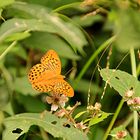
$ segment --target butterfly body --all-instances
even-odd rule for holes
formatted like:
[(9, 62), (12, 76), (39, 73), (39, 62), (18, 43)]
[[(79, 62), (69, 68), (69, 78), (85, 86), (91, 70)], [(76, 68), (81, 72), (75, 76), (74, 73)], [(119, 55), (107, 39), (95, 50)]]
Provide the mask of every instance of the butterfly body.
[(32, 87), (38, 91), (43, 92), (50, 92), (60, 94), (65, 94), (67, 96), (72, 97), (74, 94), (73, 88), (64, 80), (65, 76), (61, 75), (61, 63), (59, 58), (57, 54), (54, 50), (49, 50), (41, 59), (41, 64), (37, 64), (31, 68), (30, 72), (29, 70), (28, 78), (32, 85)]

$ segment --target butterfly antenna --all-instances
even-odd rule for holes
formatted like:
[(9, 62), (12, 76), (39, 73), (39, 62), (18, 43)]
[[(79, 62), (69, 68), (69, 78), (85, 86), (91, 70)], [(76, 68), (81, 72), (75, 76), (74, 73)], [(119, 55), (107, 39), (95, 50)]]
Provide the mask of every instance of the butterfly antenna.
[(71, 71), (75, 69), (73, 66), (72, 68), (65, 73), (64, 76), (68, 75)]

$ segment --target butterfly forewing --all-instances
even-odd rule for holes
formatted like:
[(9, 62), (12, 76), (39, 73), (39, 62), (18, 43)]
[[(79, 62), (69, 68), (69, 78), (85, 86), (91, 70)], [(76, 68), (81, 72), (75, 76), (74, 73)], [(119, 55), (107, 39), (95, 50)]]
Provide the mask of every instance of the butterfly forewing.
[(55, 51), (51, 50), (49, 50), (41, 59), (41, 64), (42, 64), (48, 69), (52, 71), (54, 71), (54, 73), (59, 74), (61, 73), (61, 63), (59, 57)]
[(32, 84), (36, 82), (37, 80), (42, 74), (45, 70), (45, 68), (41, 65), (43, 64), (37, 64), (31, 68), (29, 72), (28, 77), (29, 80)]

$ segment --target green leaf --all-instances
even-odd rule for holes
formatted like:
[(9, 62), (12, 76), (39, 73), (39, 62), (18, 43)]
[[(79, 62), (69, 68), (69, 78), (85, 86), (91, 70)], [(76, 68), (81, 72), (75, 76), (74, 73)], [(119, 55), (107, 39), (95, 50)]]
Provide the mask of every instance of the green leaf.
[(0, 7), (3, 7), (11, 4), (14, 3), (15, 0), (0, 0)]
[(3, 9), (0, 9), (0, 19), (2, 16)]
[(16, 98), (18, 102), (19, 103), (21, 103), (19, 104), (25, 107), (23, 108), (25, 108), (27, 112), (37, 112), (35, 113), (39, 112), (43, 112), (46, 108), (45, 104), (40, 100), (30, 95), (25, 95), (18, 93), (17, 92)]
[(3, 109), (4, 106), (8, 104), (7, 103), (9, 102), (9, 96), (10, 96), (8, 92), (7, 87), (3, 85), (0, 85), (1, 86), (0, 89), (0, 110)]
[(81, 92), (86, 94), (87, 97), (87, 93), (89, 89), (90, 88), (90, 92), (91, 94), (95, 94), (95, 92), (98, 93), (96, 92), (101, 92), (101, 88), (97, 85), (93, 83), (90, 84), (92, 85), (89, 88), (90, 82), (90, 81), (83, 79), (82, 79), (79, 81), (78, 82), (76, 86), (75, 81), (71, 80), (73, 81), (70, 81), (71, 84), (77, 92)]
[(83, 15), (81, 16), (75, 16), (72, 18), (74, 22), (75, 22), (79, 25), (83, 26), (84, 27), (92, 26), (94, 23), (103, 21), (103, 17), (101, 15), (97, 15), (93, 16), (92, 14), (90, 15), (85, 16), (87, 15), (84, 16)]
[(53, 13), (49, 14), (45, 7), (31, 4), (15, 3), (17, 4), (13, 4), (12, 7), (13, 8), (24, 12), (27, 13), (33, 17), (42, 21), (42, 22), (47, 24), (47, 26), (52, 27), (52, 31), (56, 33), (65, 39), (72, 47), (75, 51), (77, 50), (82, 53), (83, 53), (83, 46), (87, 44), (87, 40), (85, 39), (84, 35), (80, 29), (76, 26), (70, 22), (66, 22), (57, 16)]
[(31, 34), (28, 32), (23, 32), (19, 33), (15, 33), (7, 37), (4, 41), (6, 42), (17, 41), (22, 40), (30, 36)]
[[(64, 119), (60, 119), (54, 115), (48, 112), (46, 112), (42, 118), (41, 115), (42, 114), (32, 113), (27, 113), (16, 115), (12, 117), (5, 119), (4, 124), (6, 128), (3, 134), (3, 140), (16, 140), (18, 137), (27, 132), (32, 125), (37, 125), (41, 127), (46, 131), (55, 137), (61, 137), (68, 140), (80, 139), (81, 140), (88, 140), (87, 136), (84, 133), (77, 129), (72, 126), (70, 126), (70, 128), (64, 126), (64, 124), (68, 121)], [(15, 131), (16, 129), (20, 130), (20, 133), (12, 133), (14, 129)]]
[[(133, 140), (129, 133), (125, 128), (125, 127), (121, 125), (122, 126), (117, 127), (112, 130), (110, 134), (111, 136), (115, 136), (116, 133), (120, 131), (126, 131), (127, 133), (126, 137), (125, 137), (121, 140)], [(112, 140), (117, 140), (115, 138)]]
[(8, 20), (3, 23), (0, 28), (0, 42), (1, 42), (8, 37), (15, 33), (16, 33), (29, 30), (30, 31), (53, 31), (53, 29), (47, 25), (38, 20), (34, 19), (22, 19), (16, 18), (14, 19), (15, 18)]
[(14, 85), (14, 90), (18, 92), (25, 94), (23, 95), (28, 95), (28, 94), (32, 95), (36, 95), (37, 91), (33, 90), (33, 89), (27, 78), (27, 76), (23, 77), (16, 78), (13, 87)]
[(123, 71), (110, 69), (102, 69), (100, 72), (100, 74), (102, 77), (104, 81), (108, 81), (108, 84), (112, 87), (113, 87), (123, 98), (125, 94), (128, 90), (133, 89), (134, 93), (134, 96), (140, 96), (140, 82), (133, 76)]
[(136, 48), (140, 48), (140, 22), (139, 17), (140, 15), (138, 11), (133, 9), (129, 9), (131, 8), (123, 10), (116, 11), (117, 18), (116, 19), (117, 24), (115, 28), (115, 32), (117, 35), (116, 42), (118, 46), (117, 47), (122, 51), (129, 51), (131, 47)]
[(87, 112), (88, 111), (81, 111), (83, 112), (79, 112), (79, 113), (75, 115), (74, 119), (77, 119), (78, 118)]
[(108, 117), (110, 115), (112, 115), (112, 113), (107, 113), (102, 111), (101, 113), (101, 117), (99, 114), (99, 116), (97, 115), (94, 117), (90, 119), (89, 123), (89, 127), (98, 123), (102, 121)]
[(24, 44), (30, 48), (38, 49), (44, 52), (44, 54), (47, 50), (52, 49), (54, 49), (60, 56), (74, 60), (76, 60), (80, 59), (80, 56), (76, 54), (75, 53), (70, 47), (69, 44), (68, 44), (63, 40), (56, 35), (50, 34), (46, 32), (34, 32), (31, 37), (26, 39), (25, 41), (24, 39)]
[[(27, 59), (27, 54), (25, 50), (20, 44), (16, 44), (8, 53), (13, 53), (15, 55), (20, 57), (25, 60)], [(7, 44), (3, 43), (5, 44), (0, 44), (0, 55), (2, 55), (5, 50), (8, 49), (9, 45), (10, 44)], [(20, 53), (19, 54), (19, 52), (20, 52)]]

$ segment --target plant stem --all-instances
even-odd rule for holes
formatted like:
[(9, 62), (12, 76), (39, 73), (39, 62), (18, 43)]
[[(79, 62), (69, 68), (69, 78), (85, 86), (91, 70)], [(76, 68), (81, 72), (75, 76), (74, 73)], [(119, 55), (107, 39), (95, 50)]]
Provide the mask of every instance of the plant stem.
[(122, 99), (119, 104), (112, 119), (104, 135), (103, 140), (106, 140), (112, 128), (119, 113), (123, 105), (124, 101), (123, 99)]
[(11, 96), (13, 92), (13, 80), (11, 75), (8, 70), (7, 70), (3, 64), (1, 64), (0, 68), (1, 72), (2, 70), (3, 76), (7, 85), (8, 90), (10, 94)]
[(43, 128), (40, 127), (41, 137), (42, 135), (43, 140), (49, 140), (49, 139), (46, 132), (45, 132)]
[(101, 51), (109, 45), (115, 40), (116, 36), (114, 36), (110, 38), (100, 46), (99, 47), (93, 54), (87, 62), (83, 68), (80, 72), (78, 76), (77, 77), (76, 81), (78, 82), (82, 77), (87, 70), (91, 64)]
[(130, 51), (131, 65), (132, 69), (132, 73), (134, 77), (137, 77), (136, 68), (136, 63), (134, 49), (132, 48), (131, 47)]
[(125, 118), (127, 119), (123, 122), (123, 126), (126, 128), (133, 120), (133, 113), (131, 113), (128, 117), (129, 118)]
[[(132, 73), (134, 77), (137, 77), (136, 68), (136, 63), (134, 50), (132, 47), (130, 50), (131, 66), (132, 68)], [(134, 117), (134, 128), (133, 132), (134, 130), (133, 136), (134, 140), (137, 140), (138, 138), (138, 118), (137, 111), (133, 111)]]
[(12, 42), (12, 43), (0, 56), (0, 61), (4, 58), (7, 53), (16, 45), (17, 41), (16, 41)]
[(81, 2), (76, 2), (68, 4), (67, 4), (59, 7), (53, 10), (52, 12), (57, 12), (70, 8), (74, 7), (78, 7), (79, 6), (80, 7)]

